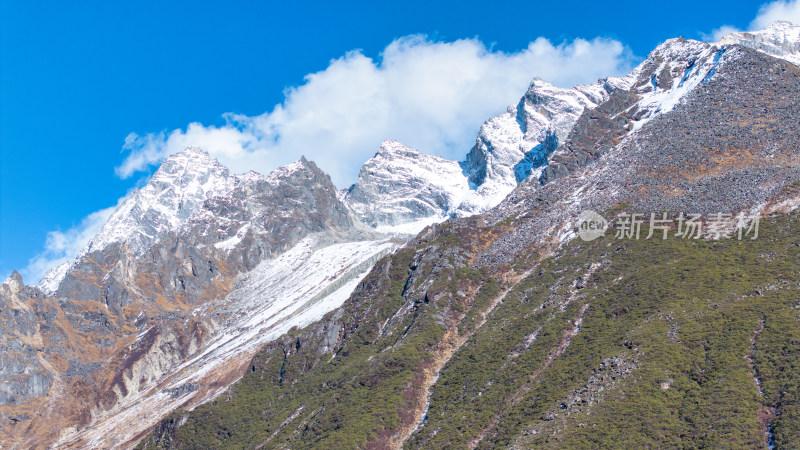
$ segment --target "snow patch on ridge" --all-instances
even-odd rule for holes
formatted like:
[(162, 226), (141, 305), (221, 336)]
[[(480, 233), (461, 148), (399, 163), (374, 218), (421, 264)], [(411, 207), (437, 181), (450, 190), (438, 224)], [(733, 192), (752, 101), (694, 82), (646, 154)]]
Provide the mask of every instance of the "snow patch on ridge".
[[(301, 327), (319, 318), (342, 303), (379, 257), (391, 251), (397, 245), (388, 240), (360, 241), (326, 245), (319, 236), (312, 236), (302, 240), (291, 249), (272, 260), (262, 262), (254, 269), (238, 278), (234, 290), (230, 293), (222, 310), (230, 317), (223, 325), (223, 329), (213, 343), (197, 358), (187, 361), (184, 366), (204, 366), (203, 361), (212, 361), (211, 356), (226, 358), (261, 345), (281, 335), (294, 326)], [(340, 288), (349, 287), (350, 291)]]

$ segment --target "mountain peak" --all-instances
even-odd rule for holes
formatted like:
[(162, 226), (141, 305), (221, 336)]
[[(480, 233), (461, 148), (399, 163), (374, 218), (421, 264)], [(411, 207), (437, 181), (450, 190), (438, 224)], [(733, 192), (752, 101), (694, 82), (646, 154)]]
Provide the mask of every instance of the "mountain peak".
[(165, 167), (169, 168), (173, 166), (186, 166), (187, 162), (192, 162), (191, 167), (193, 169), (199, 169), (207, 167), (224, 167), (217, 159), (210, 156), (208, 152), (197, 146), (188, 146), (183, 150), (167, 157), (162, 163), (157, 172), (162, 171)]
[(16, 293), (20, 291), (24, 286), (23, 280), (21, 276), (17, 270), (14, 270), (8, 278), (3, 284), (8, 286), (12, 293)]
[(305, 158), (305, 156), (301, 156), (301, 158), (294, 162), (277, 168), (270, 173), (267, 177), (268, 181), (275, 183), (281, 180), (289, 177), (299, 172), (314, 172), (316, 166), (310, 161)]
[(219, 193), (229, 191), (233, 180), (229, 169), (199, 147), (191, 146), (166, 158), (145, 187), (141, 189), (140, 194), (151, 199), (155, 200), (162, 195), (162, 191), (174, 191), (179, 197), (215, 195)]
[(384, 156), (395, 154), (408, 154), (410, 153), (417, 154), (421, 153), (419, 151), (411, 147), (405, 145), (395, 140), (387, 139), (382, 142), (380, 147), (378, 151), (375, 156), (383, 155)]
[(427, 224), (443, 220), (460, 204), (461, 200), (469, 194), (469, 186), (460, 166), (457, 162), (447, 160), (436, 155), (424, 154), (413, 148), (394, 140), (384, 140), (377, 153), (364, 164), (360, 170), (358, 180), (350, 189), (346, 195), (346, 202), (361, 220), (368, 225), (386, 231), (406, 232), (414, 234)]
[(733, 43), (737, 43), (741, 40), (756, 37), (763, 41), (769, 40), (796, 43), (800, 40), (800, 26), (788, 21), (779, 20), (771, 23), (768, 26), (761, 30), (735, 32), (724, 36), (717, 44)]
[(541, 78), (537, 76), (531, 80), (528, 90), (538, 89), (536, 88), (540, 89), (544, 87), (547, 88), (554, 88), (556, 87), (552, 84)]
[(783, 20), (779, 20), (773, 22), (762, 31), (795, 31), (800, 30), (800, 26), (793, 23), (789, 21)]
[[(129, 194), (83, 251), (80, 255), (101, 250), (114, 242), (127, 243), (136, 251), (143, 251), (163, 232), (176, 230), (186, 221), (193, 211), (199, 208), (206, 199), (231, 192), (235, 186), (236, 181), (227, 168), (201, 148), (194, 146), (189, 147), (166, 158), (144, 187)], [(69, 269), (77, 259), (51, 269), (39, 283), (39, 287), (49, 293), (54, 292)]]
[(735, 44), (754, 49), (768, 55), (786, 60), (796, 65), (800, 65), (800, 26), (787, 21), (775, 21), (762, 30), (757, 31), (737, 32), (729, 34), (723, 37), (716, 45), (728, 45)]
[(204, 150), (200, 147), (198, 146), (190, 145), (180, 152), (177, 153), (179, 154), (183, 153), (188, 154), (197, 154), (204, 155), (208, 156), (208, 152)]

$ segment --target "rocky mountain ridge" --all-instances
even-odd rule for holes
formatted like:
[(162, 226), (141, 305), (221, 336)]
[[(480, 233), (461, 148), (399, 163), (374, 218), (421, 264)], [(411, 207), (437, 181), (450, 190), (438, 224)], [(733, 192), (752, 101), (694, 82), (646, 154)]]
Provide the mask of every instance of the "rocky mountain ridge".
[[(185, 448), (221, 445), (267, 448), (365, 447), (386, 448), (605, 447), (609, 446), (791, 448), (800, 429), (791, 372), (796, 365), (796, 257), (796, 207), (800, 205), (797, 94), (800, 90), (800, 67), (738, 44), (724, 47), (675, 39), (653, 53), (631, 77), (629, 88), (615, 90), (600, 106), (583, 112), (564, 143), (549, 158), (565, 168), (549, 177), (528, 177), (498, 206), (481, 215), (455, 219), (427, 228), (402, 249), (379, 262), (343, 306), (312, 325), (271, 342), (252, 360), (253, 368), (223, 399), (187, 412), (179, 410), (160, 423), (142, 443), (141, 448)], [(764, 215), (765, 240), (620, 239), (609, 235), (587, 244), (575, 238), (575, 217), (589, 208), (612, 220), (637, 212), (756, 213)]]
[[(0, 287), (0, 347), (0, 410), (10, 421), (0, 425), (0, 441), (25, 448), (45, 441), (67, 447), (131, 446), (164, 416), (178, 408), (190, 410), (219, 395), (245, 373), (257, 373), (282, 359), (278, 386), (305, 382), (302, 377), (326, 360), (348, 365), (354, 335), (369, 345), (384, 341), (401, 350), (410, 341), (419, 360), (409, 365), (391, 366), (394, 350), (360, 367), (365, 387), (380, 381), (386, 367), (397, 367), (415, 383), (399, 385), (415, 414), (387, 420), (386, 433), (368, 438), (380, 443), (428, 442), (427, 430), (450, 426), (446, 423), (419, 430), (440, 371), (482, 325), (512, 289), (535, 272), (536, 262), (574, 238), (574, 218), (584, 208), (604, 212), (622, 203), (643, 210), (693, 208), (700, 212), (791, 209), (794, 198), (777, 200), (778, 193), (800, 177), (795, 160), (797, 67), (767, 55), (779, 51), (791, 61), (792, 43), (773, 45), (710, 44), (676, 38), (661, 45), (628, 76), (564, 90), (535, 79), (517, 106), (485, 123), (464, 163), (455, 163), (388, 141), (362, 169), (356, 184), (343, 196), (315, 164), (304, 159), (264, 176), (254, 173), (234, 175), (198, 149), (191, 148), (167, 159), (146, 187), (127, 198), (84, 253), (35, 287), (25, 286), (17, 273)], [(779, 23), (765, 32), (769, 36), (790, 36), (794, 29)], [(400, 252), (382, 259), (428, 224), (428, 228)], [(306, 413), (296, 407), (279, 421), (289, 423)], [(492, 435), (492, 421), (481, 424), (488, 430), (476, 442)], [(307, 413), (323, 414), (308, 404)], [(754, 42), (747, 34), (735, 39)]]
[(44, 292), (53, 293), (68, 270), (79, 257), (94, 251), (101, 251), (110, 244), (117, 242), (125, 242), (137, 253), (150, 246), (159, 234), (177, 230), (204, 201), (213, 197), (229, 194), (245, 177), (231, 176), (229, 170), (198, 147), (189, 147), (184, 151), (165, 160), (144, 188), (132, 192), (115, 211), (103, 227), (76, 259), (53, 269), (46, 274), (38, 285)]
[[(146, 187), (130, 196), (83, 253), (72, 263), (49, 295), (37, 287), (23, 287), (17, 274), (0, 289), (3, 313), (14, 319), (3, 321), (3, 354), (8, 360), (2, 370), (4, 393), (0, 410), (17, 421), (0, 424), (1, 441), (25, 446), (66, 438), (92, 423), (98, 423), (162, 392), (156, 388), (172, 379), (190, 379), (188, 386), (199, 386), (190, 397), (207, 398), (242, 374), (227, 357), (212, 358), (217, 380), (199, 383), (201, 364), (186, 368), (186, 363), (216, 348), (225, 355), (234, 346), (241, 359), (255, 348), (223, 337), (238, 329), (244, 342), (247, 313), (257, 305), (235, 301), (232, 307), (224, 308), (226, 298), (236, 292), (238, 276), (250, 272), (309, 238), (310, 251), (296, 255), (294, 266), (311, 267), (313, 252), (337, 245), (353, 249), (344, 253), (351, 259), (315, 270), (321, 277), (287, 310), (285, 305), (267, 309), (261, 330), (309, 319), (308, 313), (290, 312), (296, 308), (334, 308), (342, 295), (333, 287), (357, 281), (364, 264), (397, 244), (358, 227), (327, 175), (305, 159), (265, 176), (252, 173), (236, 177), (198, 149), (188, 149), (168, 159)], [(292, 283), (272, 288), (271, 295), (283, 298)], [(170, 411), (149, 410), (151, 420)], [(186, 383), (163, 389), (181, 389)]]
[[(395, 151), (408, 154), (409, 148), (388, 140), (372, 160), (366, 162), (364, 175), (351, 189), (350, 201), (356, 209), (379, 208), (374, 204), (367, 206), (367, 200), (403, 202), (408, 199), (389, 199), (392, 185), (400, 187), (402, 178), (428, 180), (423, 192), (419, 189), (402, 214), (408, 220), (429, 223), (479, 213), (497, 205), (520, 183), (530, 176), (545, 183), (595, 159), (597, 155), (659, 115), (677, 108), (686, 96), (713, 77), (725, 57), (726, 49), (733, 45), (739, 45), (795, 63), (799, 63), (797, 45), (800, 40), (800, 27), (786, 22), (776, 22), (763, 31), (734, 33), (713, 44), (676, 37), (661, 44), (641, 63), (624, 77), (610, 77), (589, 85), (579, 85), (569, 89), (559, 88), (535, 77), (525, 94), (516, 105), (509, 106), (507, 112), (491, 118), (481, 126), (475, 145), (460, 164), (462, 175), (443, 159), (436, 158), (441, 178), (430, 176), (432, 166), (421, 170), (426, 174), (415, 174), (415, 163), (401, 157), (386, 157)], [(568, 140), (580, 140), (580, 135), (594, 132), (599, 128), (606, 129), (604, 141), (593, 146), (592, 153), (573, 155)], [(363, 193), (376, 179), (381, 179), (383, 200)], [(371, 225), (394, 226), (398, 219), (384, 218), (380, 220), (373, 216), (367, 220)], [(466, 177), (470, 190), (465, 189), (462, 177)], [(408, 206), (418, 201), (429, 206)], [(435, 157), (426, 155), (409, 160)], [(597, 121), (604, 121), (600, 126), (592, 125)]]

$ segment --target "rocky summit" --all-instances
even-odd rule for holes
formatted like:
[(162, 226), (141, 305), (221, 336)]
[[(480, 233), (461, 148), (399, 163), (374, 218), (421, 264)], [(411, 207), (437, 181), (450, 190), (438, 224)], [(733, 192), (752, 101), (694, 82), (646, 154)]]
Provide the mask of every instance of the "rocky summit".
[[(516, 105), (484, 123), (462, 161), (450, 161), (387, 139), (361, 168), (355, 185), (340, 192), (321, 169), (306, 158), (268, 174), (234, 174), (197, 147), (167, 157), (146, 186), (130, 194), (76, 259), (50, 271), (37, 285), (26, 285), (16, 271), (0, 288), (0, 441), (2, 448), (641, 448), (793, 448), (800, 445), (800, 325), (798, 314), (800, 167), (800, 27), (779, 21), (761, 32), (733, 33), (715, 44), (676, 38), (659, 45), (629, 74), (563, 90), (536, 77)], [(596, 239), (583, 240), (576, 225), (586, 210), (609, 222)], [(654, 220), (689, 216), (699, 217), (695, 235), (680, 234), (685, 222)], [(618, 228), (641, 216), (637, 228)], [(751, 218), (745, 229), (736, 217)]]

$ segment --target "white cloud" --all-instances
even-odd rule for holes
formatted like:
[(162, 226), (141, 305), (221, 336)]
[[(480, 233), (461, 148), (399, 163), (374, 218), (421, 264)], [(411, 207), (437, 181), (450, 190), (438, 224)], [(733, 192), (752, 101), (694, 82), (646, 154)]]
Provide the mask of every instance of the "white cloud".
[(190, 145), (201, 146), (236, 172), (253, 169), (265, 173), (280, 165), (289, 163), (304, 155), (330, 174), (336, 184), (342, 187), (354, 181), (361, 164), (374, 154), (383, 139), (395, 139), (424, 151), (455, 159), (461, 159), (473, 144), (480, 124), (520, 98), (532, 78), (538, 76), (560, 86), (592, 82), (604, 76), (623, 74), (633, 66), (630, 51), (618, 41), (600, 38), (555, 44), (543, 38), (536, 39), (520, 52), (506, 53), (492, 50), (476, 39), (464, 39), (452, 42), (434, 42), (423, 36), (414, 35), (397, 39), (386, 47), (377, 61), (354, 50), (331, 62), (324, 70), (307, 75), (303, 84), (286, 91), (284, 101), (269, 112), (256, 116), (224, 114), (225, 124), (218, 127), (192, 123), (184, 129), (141, 135), (129, 134), (124, 146), (128, 156), (117, 169), (118, 176), (127, 177)]
[[(800, 0), (777, 0), (761, 5), (754, 20), (748, 26), (748, 31), (755, 31), (764, 29), (772, 23), (776, 21), (788, 21), (796, 24), (800, 24)], [(707, 34), (702, 33), (703, 40), (710, 42), (716, 42), (726, 35), (737, 32), (744, 31), (729, 25), (724, 25)]]
[(709, 34), (702, 33), (702, 39), (707, 42), (716, 42), (723, 38), (726, 35), (742, 31), (734, 26), (724, 25), (720, 27), (715, 29)]
[(27, 284), (36, 284), (47, 271), (72, 259), (78, 255), (105, 223), (116, 208), (116, 205), (92, 213), (87, 216), (77, 225), (64, 231), (50, 231), (47, 236), (44, 250), (39, 254), (30, 260), (26, 268), (20, 272)]
[(756, 18), (750, 25), (750, 30), (756, 30), (764, 28), (773, 22), (781, 20), (791, 22), (795, 24), (800, 24), (800, 0), (792, 0), (784, 1), (778, 0), (773, 2), (762, 5)]

